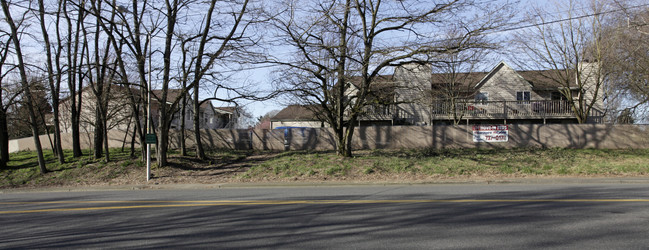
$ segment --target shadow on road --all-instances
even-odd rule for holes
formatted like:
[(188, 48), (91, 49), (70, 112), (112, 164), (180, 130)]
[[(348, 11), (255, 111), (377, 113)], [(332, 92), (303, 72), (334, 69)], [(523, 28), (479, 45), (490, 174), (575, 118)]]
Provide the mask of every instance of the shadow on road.
[[(98, 247), (161, 248), (314, 248), (530, 248), (568, 248), (590, 246), (601, 248), (609, 246), (624, 248), (649, 245), (647, 223), (646, 202), (599, 202), (549, 201), (437, 202), (415, 202), (368, 204), (346, 204), (344, 200), (367, 200), (378, 199), (401, 200), (454, 200), (477, 199), (503, 200), (520, 199), (540, 200), (603, 199), (623, 199), (640, 192), (646, 192), (645, 188), (570, 187), (536, 191), (493, 192), (479, 195), (449, 195), (430, 193), (397, 196), (349, 195), (292, 197), (291, 200), (343, 200), (334, 204), (234, 205), (172, 208), (107, 210), (6, 215), (0, 215), (4, 223), (0, 248), (94, 248)], [(92, 194), (80, 198), (92, 200)]]

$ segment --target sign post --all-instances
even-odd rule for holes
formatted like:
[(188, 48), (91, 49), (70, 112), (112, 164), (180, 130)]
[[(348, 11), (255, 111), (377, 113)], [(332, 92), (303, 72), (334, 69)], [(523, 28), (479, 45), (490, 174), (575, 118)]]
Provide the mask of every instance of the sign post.
[[(148, 75), (147, 98), (147, 118), (146, 123), (147, 129), (147, 138), (151, 133), (153, 136), (153, 143), (155, 143), (155, 134), (152, 134), (151, 132), (151, 118), (152, 120), (151, 111), (151, 91), (152, 93), (151, 86), (151, 56), (152, 50), (151, 33), (147, 33), (147, 38), (149, 42), (149, 56), (148, 69), (149, 67)], [(151, 173), (151, 144), (147, 142), (147, 169), (146, 173), (147, 183), (150, 179)], [(145, 140), (148, 140), (146, 137)]]

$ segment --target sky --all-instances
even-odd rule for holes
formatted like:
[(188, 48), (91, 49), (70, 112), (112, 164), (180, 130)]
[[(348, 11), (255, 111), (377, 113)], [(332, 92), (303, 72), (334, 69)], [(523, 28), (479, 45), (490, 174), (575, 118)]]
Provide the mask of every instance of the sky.
[[(544, 16), (544, 21), (549, 22), (566, 18), (567, 11), (566, 10), (570, 2), (569, 0), (519, 0), (515, 7), (516, 15), (512, 21), (514, 22), (523, 20), (529, 17), (528, 13), (534, 8), (542, 10), (548, 13), (548, 16)], [(483, 66), (480, 67), (482, 71), (488, 71), (501, 61), (505, 61), (516, 69), (521, 71), (521, 68), (516, 65), (514, 57), (520, 58), (525, 53), (518, 53), (510, 51), (500, 50), (499, 53), (492, 53), (489, 59), (485, 61)], [(249, 111), (253, 113), (254, 117), (260, 116), (272, 110), (282, 109), (284, 105), (276, 100), (270, 100), (262, 102), (247, 102), (244, 107)], [(258, 82), (263, 85), (268, 85), (272, 77), (272, 68), (259, 69), (251, 70), (249, 74), (251, 80)], [(510, 31), (500, 32), (490, 34), (506, 42), (515, 33), (525, 30), (526, 29), (515, 29)], [(510, 3), (515, 0), (508, 1), (506, 0), (482, 0), (485, 1), (492, 1), (498, 4)], [(644, 2), (640, 0), (631, 0), (630, 5), (642, 5)], [(589, 3), (590, 0), (574, 0), (575, 2), (584, 4)], [(583, 7), (576, 10), (589, 13), (589, 8)], [(527, 25), (529, 24), (516, 24), (512, 27), (518, 27)]]
[[(267, 100), (269, 101), (242, 102), (246, 109), (253, 114), (253, 117), (257, 117), (262, 116), (267, 113), (274, 110), (280, 110), (285, 107), (286, 100), (281, 101), (277, 100)], [(268, 86), (273, 77), (272, 74), (274, 67), (268, 68), (254, 69), (247, 72), (243, 72), (247, 79), (258, 83), (265, 86)], [(549, 2), (545, 0), (521, 0), (518, 4), (518, 17), (514, 20), (519, 20), (524, 17), (525, 10), (531, 6), (547, 6)], [(489, 70), (502, 60), (508, 60), (502, 56), (495, 56), (490, 62), (486, 62), (486, 66), (481, 67), (485, 70)], [(496, 0), (499, 2), (503, 3), (508, 1), (502, 0)], [(502, 36), (507, 34), (497, 34)]]
[[(249, 66), (250, 70), (245, 70), (235, 73), (229, 81), (236, 83), (249, 83), (262, 89), (271, 90), (271, 81), (274, 79), (273, 72), (278, 67), (269, 67)], [(247, 112), (251, 113), (253, 117), (259, 117), (271, 111), (282, 109), (286, 103), (286, 100), (273, 99), (265, 101), (242, 101), (238, 104), (242, 105)], [(535, 6), (546, 9), (550, 12), (561, 13), (557, 8), (556, 2), (564, 4), (569, 0), (546, 1), (548, 0), (520, 0), (516, 7), (518, 16), (513, 20), (521, 20), (530, 7)], [(506, 55), (493, 55), (485, 64), (483, 70), (488, 70), (502, 60), (507, 61), (510, 65), (515, 66)], [(291, 52), (287, 52), (286, 48), (273, 48), (270, 53), (289, 56)], [(37, 58), (43, 54), (38, 52), (39, 48), (35, 47), (29, 49), (32, 50), (32, 61), (45, 61)], [(494, 34), (492, 36), (497, 36), (506, 40), (507, 36), (517, 31), (511, 31)], [(233, 104), (213, 102), (216, 107), (230, 106)], [(499, 4), (509, 2), (506, 0), (481, 0), (484, 1), (490, 1)], [(202, 98), (208, 97), (210, 93), (203, 92)], [(0, 28), (5, 29), (5, 24), (0, 24)]]
[[(228, 81), (237, 82), (243, 84), (244, 82), (249, 83), (262, 89), (271, 90), (271, 82), (274, 77), (272, 73), (277, 67), (270, 67), (246, 66), (251, 69), (242, 71), (235, 74)], [(281, 101), (277, 99), (272, 100), (262, 101), (240, 101), (239, 104), (243, 106), (254, 117), (258, 117), (263, 115), (270, 111), (282, 109), (286, 105), (286, 100)], [(38, 64), (39, 61), (44, 62), (43, 54), (41, 53), (42, 47), (38, 46), (30, 46), (24, 49), (26, 54), (30, 56), (26, 60), (31, 63)], [(270, 52), (276, 55), (287, 55), (291, 54), (283, 48), (275, 48)], [(216, 101), (212, 103), (217, 107), (227, 106), (231, 106), (234, 104), (228, 103), (220, 103)], [(524, 0), (521, 6), (529, 5), (530, 2), (538, 3), (538, 1)], [(201, 94), (203, 98), (210, 97), (211, 93), (204, 91)], [(153, 43), (154, 47), (158, 45), (159, 47), (163, 46), (162, 41)], [(36, 32), (41, 32), (35, 25)], [(224, 92), (220, 92), (220, 96), (224, 96)], [(4, 29), (4, 25), (0, 26), (0, 27)], [(494, 66), (497, 62), (493, 62)]]

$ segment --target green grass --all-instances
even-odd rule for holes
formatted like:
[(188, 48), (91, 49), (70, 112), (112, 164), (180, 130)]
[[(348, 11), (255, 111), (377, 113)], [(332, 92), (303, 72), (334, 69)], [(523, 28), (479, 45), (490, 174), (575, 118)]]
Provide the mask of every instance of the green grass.
[(270, 160), (262, 162), (259, 164), (250, 168), (242, 177), (244, 178), (255, 177), (262, 177), (279, 176), (284, 177), (307, 176), (312, 176), (320, 174), (335, 175), (340, 175), (345, 173), (346, 169), (343, 165), (335, 163), (340, 160), (335, 155), (326, 153), (289, 152), (285, 152)]
[[(43, 154), (48, 172), (44, 175), (39, 172), (37, 156), (35, 152), (24, 151), (10, 154), (10, 160), (7, 164), (7, 169), (0, 170), (0, 187), (12, 187), (31, 184), (32, 185), (47, 183), (56, 185), (57, 184), (81, 183), (87, 181), (108, 180), (124, 173), (129, 166), (138, 165), (139, 160), (131, 159), (128, 149), (123, 152), (119, 149), (111, 149), (110, 154), (111, 162), (106, 163), (104, 158), (98, 159), (94, 159), (89, 150), (83, 150), (83, 157), (75, 158), (70, 150), (64, 150), (64, 155), (65, 163), (61, 164), (51, 150), (44, 150)], [(93, 178), (93, 180), (88, 180), (88, 178)]]
[(644, 149), (612, 150), (582, 149), (558, 149), (523, 148), (519, 149), (451, 149), (437, 150), (431, 149), (409, 150), (375, 150), (367, 152), (357, 152), (355, 157), (346, 159), (338, 156), (331, 152), (327, 153), (310, 154), (306, 152), (291, 152), (283, 153), (273, 159), (252, 167), (243, 176), (244, 178), (295, 177), (322, 176), (349, 176), (391, 174), (405, 174), (429, 176), (584, 176), (611, 175), (644, 175), (649, 173), (649, 150)]
[[(649, 149), (604, 150), (590, 149), (559, 149), (519, 148), (521, 149), (461, 149), (377, 150), (355, 152), (355, 157), (349, 158), (340, 157), (333, 152), (292, 151), (279, 153), (270, 153), (261, 160), (246, 160), (249, 156), (260, 152), (225, 150), (210, 151), (206, 153), (210, 160), (204, 161), (195, 160), (194, 152), (190, 152), (188, 157), (180, 157), (176, 151), (169, 168), (181, 171), (202, 171), (191, 164), (200, 164), (209, 168), (226, 167), (230, 164), (245, 161), (244, 172), (238, 173), (234, 177), (248, 180), (307, 179), (322, 179), (337, 178), (350, 180), (368, 178), (392, 180), (401, 176), (436, 177), (482, 177), (551, 176), (643, 176), (649, 174)], [(60, 164), (50, 151), (43, 151), (49, 173), (43, 175), (39, 172), (35, 152), (20, 152), (11, 154), (7, 169), (0, 170), (0, 187), (83, 184), (88, 183), (106, 183), (116, 178), (136, 172), (140, 173), (146, 164), (139, 159), (139, 150), (132, 159), (128, 150), (111, 149), (111, 162), (91, 157), (90, 151), (84, 151), (84, 156), (74, 159), (70, 151), (65, 152), (66, 163)]]

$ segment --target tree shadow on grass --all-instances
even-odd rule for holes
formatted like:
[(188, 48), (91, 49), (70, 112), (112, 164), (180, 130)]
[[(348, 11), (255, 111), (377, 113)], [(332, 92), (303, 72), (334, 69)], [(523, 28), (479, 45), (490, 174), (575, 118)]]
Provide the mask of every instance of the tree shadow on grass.
[[(204, 160), (199, 159), (192, 156), (183, 156), (177, 155), (169, 157), (168, 165), (164, 168), (170, 168), (172, 172), (180, 171), (184, 171), (186, 175), (193, 176), (217, 176), (229, 174), (235, 172), (245, 171), (249, 165), (247, 162), (256, 161), (249, 158), (250, 152), (240, 151), (242, 152), (231, 152), (221, 155), (208, 155), (208, 158)], [(157, 176), (157, 178), (168, 177), (172, 177), (173, 173), (168, 173)]]
[[(48, 172), (54, 172), (77, 168), (77, 164), (81, 163), (83, 165), (98, 163), (105, 160), (105, 158), (94, 159), (90, 156), (91, 152), (88, 150), (84, 150), (82, 157), (74, 158), (71, 150), (64, 150), (64, 154), (65, 164), (60, 164), (56, 156), (49, 150), (44, 150), (43, 155)], [(6, 169), (11, 170), (16, 170), (32, 168), (38, 168), (38, 162), (36, 152), (30, 151), (11, 153)], [(136, 152), (135, 158), (130, 156), (130, 152), (113, 149), (110, 150), (110, 163), (114, 163), (128, 160), (137, 159), (140, 153)]]
[(296, 155), (327, 154), (336, 152), (332, 150), (330, 151), (297, 151), (275, 152), (236, 151), (216, 151), (216, 153), (225, 153), (223, 154), (209, 154), (207, 159), (203, 160), (198, 159), (192, 156), (171, 156), (168, 167), (184, 170), (198, 171), (205, 170), (212, 170), (235, 169), (246, 168), (260, 164), (264, 162), (279, 158)]
[[(15, 164), (15, 160), (13, 164), (11, 158), (9, 162), (7, 165), (7, 169), (12, 170), (16, 170), (32, 168), (36, 168), (39, 166), (37, 160), (23, 161), (23, 163)], [(57, 160), (53, 158), (46, 158), (45, 160), (46, 168), (51, 165), (58, 164)], [(52, 171), (50, 170), (48, 169), (48, 171)]]

